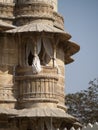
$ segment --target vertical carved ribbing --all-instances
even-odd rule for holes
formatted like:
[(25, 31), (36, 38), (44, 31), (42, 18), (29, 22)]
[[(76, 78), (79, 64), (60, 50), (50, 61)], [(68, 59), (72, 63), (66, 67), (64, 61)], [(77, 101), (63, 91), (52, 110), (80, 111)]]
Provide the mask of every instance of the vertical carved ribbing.
[(38, 98), (41, 98), (48, 99), (46, 98), (50, 99), (48, 98), (52, 99), (51, 98), (55, 99), (56, 97), (56, 91), (55, 91), (57, 84), (57, 79), (53, 78), (45, 78), (47, 77), (40, 78), (40, 75), (38, 78), (34, 78), (27, 80), (29, 79), (25, 80), (25, 78), (23, 81), (23, 79), (20, 81), (18, 81), (20, 85), (19, 88), (19, 97), (21, 100), (21, 101), (26, 99), (26, 100)]

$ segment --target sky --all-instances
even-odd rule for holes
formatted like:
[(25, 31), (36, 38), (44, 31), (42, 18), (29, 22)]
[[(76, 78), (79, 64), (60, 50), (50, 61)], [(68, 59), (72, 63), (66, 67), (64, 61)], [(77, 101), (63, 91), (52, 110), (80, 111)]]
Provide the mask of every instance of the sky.
[(65, 66), (65, 90), (67, 94), (70, 93), (81, 92), (79, 91), (84, 90), (88, 88), (89, 86), (89, 81), (94, 80), (96, 77), (98, 80), (98, 0), (58, 0), (58, 11), (64, 18), (65, 24), (64, 22), (65, 30), (65, 31), (72, 35), (72, 38), (69, 40), (73, 41), (79, 45), (80, 45), (80, 51), (73, 56), (71, 57), (73, 57), (75, 61), (72, 63)]

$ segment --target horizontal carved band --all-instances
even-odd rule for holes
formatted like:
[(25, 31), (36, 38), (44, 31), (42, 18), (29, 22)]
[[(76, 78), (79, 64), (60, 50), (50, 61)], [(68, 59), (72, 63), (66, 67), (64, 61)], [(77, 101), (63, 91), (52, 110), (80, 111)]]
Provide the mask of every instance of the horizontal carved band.
[(54, 75), (53, 76), (51, 75), (26, 75), (24, 76), (15, 76), (15, 80), (17, 81), (24, 80), (30, 80), (28, 79), (32, 80), (35, 79), (33, 80), (37, 79), (35, 80), (42, 79), (53, 79), (58, 80), (58, 77)]
[(14, 7), (13, 5), (7, 5), (9, 4), (5, 5), (0, 5), (0, 17), (13, 17)]
[(53, 10), (53, 7), (47, 4), (43, 4), (39, 3), (41, 4), (33, 4), (26, 6), (28, 5), (16, 6), (16, 8), (15, 12), (16, 16), (19, 15), (24, 15), (28, 14), (33, 15), (31, 14), (35, 15), (34, 14), (40, 15), (41, 14), (46, 14), (44, 13), (48, 14), (52, 14)]
[(0, 103), (14, 103), (18, 101), (15, 99), (0, 99)]
[(55, 99), (50, 98), (52, 99), (48, 98), (35, 98), (31, 99), (27, 100), (29, 99), (23, 98), (23, 100), (19, 101), (23, 103), (24, 102), (26, 102), (30, 101), (29, 102), (33, 101), (33, 103), (36, 102), (47, 102), (54, 103), (58, 103), (58, 101), (59, 100)]

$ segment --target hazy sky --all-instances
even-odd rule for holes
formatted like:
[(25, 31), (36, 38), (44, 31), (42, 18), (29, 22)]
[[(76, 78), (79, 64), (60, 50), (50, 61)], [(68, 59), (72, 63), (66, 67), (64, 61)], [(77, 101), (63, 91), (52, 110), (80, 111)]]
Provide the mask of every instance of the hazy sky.
[(75, 59), (75, 60), (76, 61), (66, 66), (66, 73), (65, 71), (66, 79), (66, 92), (69, 93), (73, 93), (82, 90), (86, 89), (89, 85), (88, 84), (89, 81), (95, 79), (93, 78), (98, 78), (98, 0), (58, 0), (59, 2), (59, 6), (58, 4), (59, 9), (59, 13), (64, 17), (65, 23), (64, 22), (65, 27), (65, 31), (71, 34), (72, 35), (72, 39), (70, 39), (80, 45), (81, 50), (72, 57)]

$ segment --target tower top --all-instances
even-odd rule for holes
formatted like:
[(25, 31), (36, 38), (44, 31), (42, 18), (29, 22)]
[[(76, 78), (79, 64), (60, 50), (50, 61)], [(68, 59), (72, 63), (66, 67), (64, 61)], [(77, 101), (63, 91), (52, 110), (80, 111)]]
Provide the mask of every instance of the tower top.
[[(42, 3), (42, 2), (51, 4), (53, 7), (55, 12), (56, 11), (57, 13), (57, 6), (58, 0), (16, 0), (16, 3), (19, 4), (24, 4), (37, 3)], [(12, 0), (7, 0), (10, 1), (14, 1)]]

